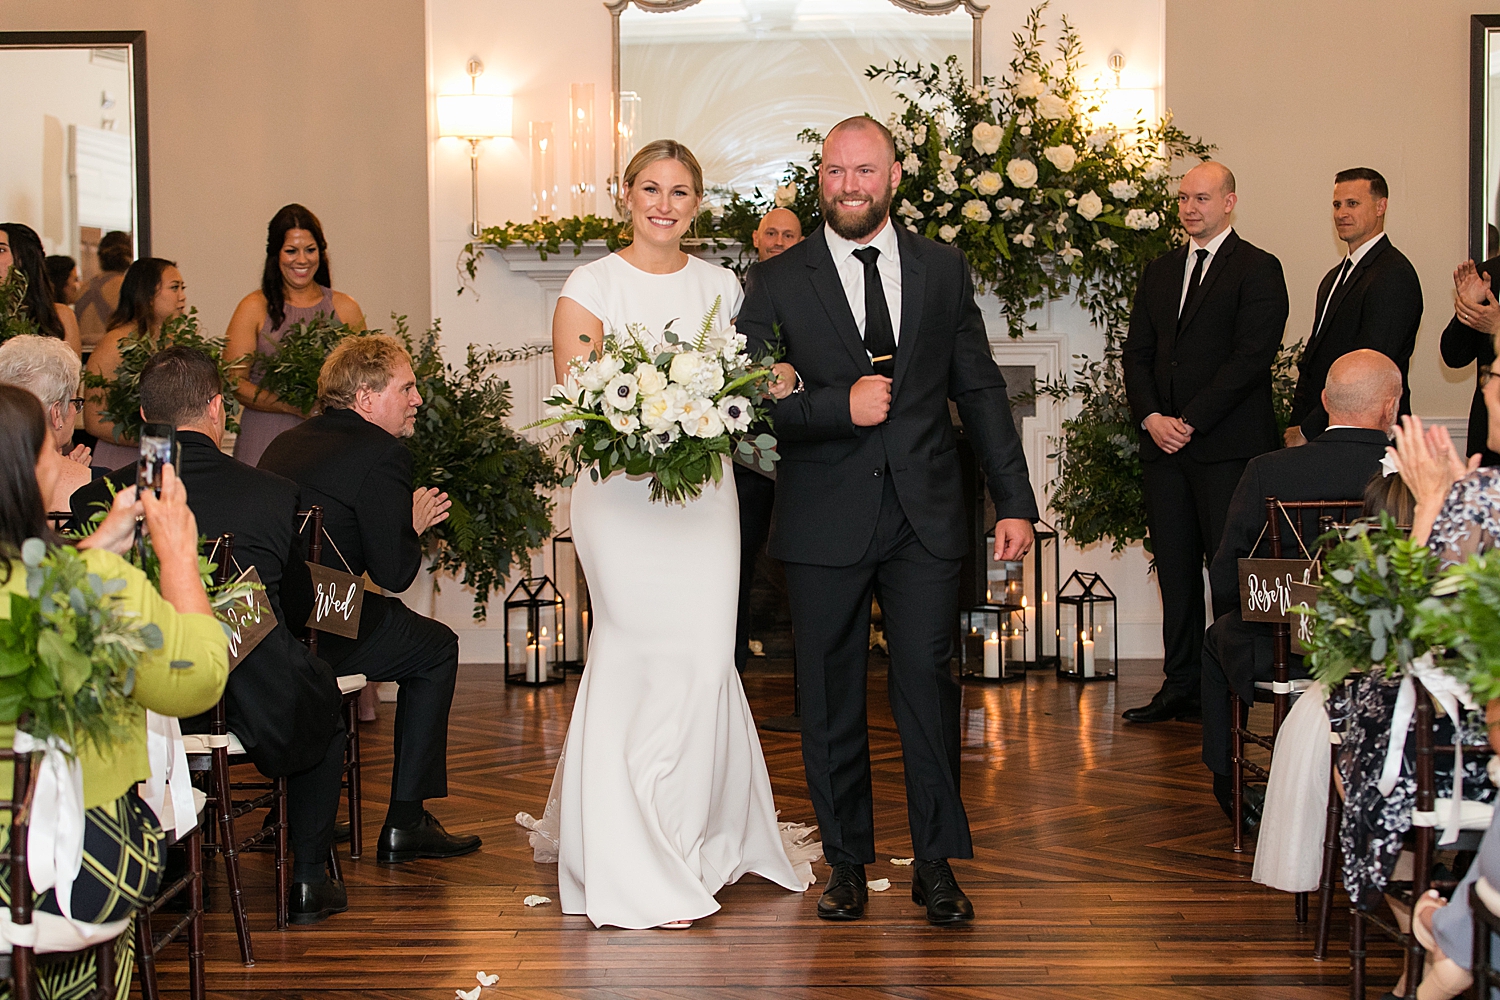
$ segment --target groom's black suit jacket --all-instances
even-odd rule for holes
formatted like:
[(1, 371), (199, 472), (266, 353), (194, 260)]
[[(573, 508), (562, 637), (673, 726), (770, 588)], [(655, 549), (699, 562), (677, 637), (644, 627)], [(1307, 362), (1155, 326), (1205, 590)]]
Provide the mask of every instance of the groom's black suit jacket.
[(856, 427), (851, 420), (849, 388), (873, 371), (821, 226), (809, 238), (751, 269), (737, 327), (749, 340), (753, 354), (779, 345), (804, 382), (805, 390), (771, 406), (781, 456), (769, 553), (781, 560), (835, 567), (852, 565), (866, 553), (875, 529), (888, 470), (907, 520), (926, 549), (941, 559), (959, 559), (967, 549), (956, 439), (947, 402), (952, 398), (986, 477), (998, 517), (1036, 519), (1038, 512), (1002, 376), (991, 355), (967, 262), (961, 251), (896, 227), (902, 276), (900, 330), (889, 417), (881, 426)]

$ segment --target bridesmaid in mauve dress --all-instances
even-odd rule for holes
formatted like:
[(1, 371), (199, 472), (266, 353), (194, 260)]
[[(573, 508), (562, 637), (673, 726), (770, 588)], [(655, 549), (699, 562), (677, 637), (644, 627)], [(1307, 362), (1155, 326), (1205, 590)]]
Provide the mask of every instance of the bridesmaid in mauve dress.
[[(352, 297), (332, 290), (326, 242), (319, 220), (310, 210), (296, 203), (282, 207), (269, 223), (265, 263), (260, 289), (246, 296), (237, 306), (227, 330), (226, 356), (233, 361), (253, 352), (267, 355), (274, 354), (284, 334), (294, 325), (320, 314), (330, 316), (359, 331), (365, 328), (363, 313)], [(243, 406), (234, 454), (239, 460), (253, 466), (273, 439), (309, 416), (245, 378), (246, 364), (235, 368), (240, 378), (235, 392)]]
[[(112, 379), (121, 360), (120, 345), (123, 338), (140, 333), (156, 334), (167, 320), (187, 312), (186, 286), (182, 275), (174, 262), (147, 256), (130, 265), (121, 284), (119, 303), (109, 322), (107, 331), (90, 355), (87, 372)], [(138, 442), (122, 436), (113, 421), (104, 415), (104, 394), (102, 390), (89, 390), (85, 393), (84, 424), (86, 430), (98, 438), (92, 454), (91, 466), (95, 471), (113, 471), (135, 462), (139, 452)]]

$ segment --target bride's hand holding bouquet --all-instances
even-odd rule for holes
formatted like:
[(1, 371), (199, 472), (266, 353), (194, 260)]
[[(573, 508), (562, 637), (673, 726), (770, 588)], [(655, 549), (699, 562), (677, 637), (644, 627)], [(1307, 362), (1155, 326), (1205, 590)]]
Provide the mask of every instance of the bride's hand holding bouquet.
[(766, 400), (790, 393), (789, 367), (750, 359), (744, 337), (731, 328), (713, 329), (721, 302), (717, 299), (694, 336), (683, 339), (667, 325), (656, 348), (646, 329), (632, 324), (622, 332), (606, 332), (601, 345), (584, 336), (589, 352), (570, 361), (567, 377), (547, 398), (546, 418), (532, 427), (560, 426), (567, 435), (561, 445), (564, 485), (572, 485), (585, 468), (595, 482), (621, 471), (629, 475), (651, 475), (651, 500), (684, 503), (698, 497), (707, 483), (722, 480), (725, 458), (734, 457), (770, 472), (778, 458), (774, 436), (751, 429), (764, 421)]

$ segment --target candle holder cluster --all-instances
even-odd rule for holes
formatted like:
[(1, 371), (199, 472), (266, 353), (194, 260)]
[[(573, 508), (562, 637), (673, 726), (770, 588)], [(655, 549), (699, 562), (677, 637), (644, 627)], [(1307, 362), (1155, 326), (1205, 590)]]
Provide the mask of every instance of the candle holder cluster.
[(523, 578), (509, 593), (505, 602), (505, 636), (506, 658), (505, 683), (537, 687), (560, 683), (565, 678), (562, 663), (565, 658), (566, 638), (564, 623), (566, 619), (565, 601), (549, 577)]
[(1023, 609), (1017, 604), (1012, 606), (985, 605), (960, 612), (959, 672), (961, 680), (984, 682), (1002, 682), (1025, 677), (1026, 667), (1022, 654), (1026, 644), (1026, 630)]
[(552, 567), (555, 586), (563, 603), (564, 612), (561, 625), (564, 637), (557, 666), (562, 673), (582, 673), (587, 657), (592, 611), (588, 586), (571, 534), (561, 534), (554, 537), (552, 544)]
[(1062, 657), (1056, 672), (1059, 678), (1083, 681), (1116, 678), (1118, 673), (1118, 626), (1117, 599), (1100, 574), (1074, 570), (1058, 593), (1060, 653)]
[[(983, 602), (960, 614), (960, 637), (966, 644), (971, 633), (986, 639), (993, 630), (998, 640), (1009, 643), (1002, 651), (1006, 656), (1007, 670), (1055, 669), (1060, 665), (1057, 594), (1060, 571), (1057, 530), (1045, 522), (1039, 521), (1034, 524), (1034, 543), (1031, 553), (1021, 560), (998, 560), (994, 558), (995, 536), (992, 530), (985, 538), (985, 573)], [(974, 616), (990, 612), (991, 629), (986, 630)], [(966, 650), (960, 649), (961, 676), (971, 676), (962, 669), (969, 658)], [(976, 668), (972, 675), (978, 680), (982, 675), (982, 669)], [(1007, 679), (1011, 674), (1001, 671)]]

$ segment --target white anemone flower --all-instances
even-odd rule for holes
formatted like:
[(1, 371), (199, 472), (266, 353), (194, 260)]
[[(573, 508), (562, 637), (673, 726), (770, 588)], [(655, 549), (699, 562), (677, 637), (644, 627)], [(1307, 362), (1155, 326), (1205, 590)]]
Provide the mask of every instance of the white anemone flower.
[(637, 400), (638, 388), (637, 377), (631, 374), (622, 373), (614, 377), (605, 387), (603, 398), (608, 406), (617, 411), (629, 411), (634, 409)]
[(641, 426), (639, 418), (635, 414), (626, 412), (617, 412), (609, 416), (610, 426), (618, 432), (626, 434), (635, 433)]
[(739, 396), (727, 396), (718, 403), (718, 412), (725, 427), (729, 430), (735, 432), (743, 432), (748, 428), (752, 413), (749, 402), (746, 398)]

